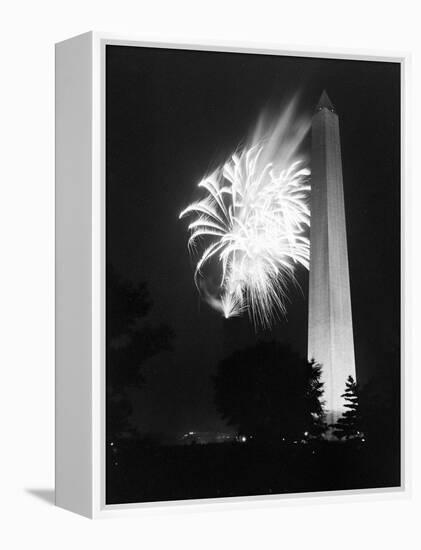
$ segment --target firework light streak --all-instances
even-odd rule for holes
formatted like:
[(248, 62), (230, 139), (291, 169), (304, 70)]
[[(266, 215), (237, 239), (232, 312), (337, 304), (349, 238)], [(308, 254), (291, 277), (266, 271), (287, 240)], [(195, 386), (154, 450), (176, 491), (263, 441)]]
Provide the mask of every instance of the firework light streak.
[[(277, 124), (271, 127), (261, 118), (249, 145), (235, 152), (228, 161), (200, 181), (198, 186), (206, 195), (182, 211), (179, 217), (195, 216), (188, 227), (191, 233), (188, 244), (191, 253), (201, 251), (194, 275), (196, 285), (203, 298), (226, 318), (237, 316), (247, 312), (256, 326), (269, 327), (277, 313), (285, 314), (288, 286), (295, 281), (295, 271), (299, 264), (309, 269), (309, 240), (306, 235), (310, 222), (310, 214), (308, 206), (309, 178), (310, 173), (303, 161), (296, 158), (297, 150), (309, 127), (309, 122), (295, 117), (295, 102), (291, 102), (279, 118)], [(209, 291), (205, 269), (214, 260), (219, 267), (220, 277), (216, 291)]]

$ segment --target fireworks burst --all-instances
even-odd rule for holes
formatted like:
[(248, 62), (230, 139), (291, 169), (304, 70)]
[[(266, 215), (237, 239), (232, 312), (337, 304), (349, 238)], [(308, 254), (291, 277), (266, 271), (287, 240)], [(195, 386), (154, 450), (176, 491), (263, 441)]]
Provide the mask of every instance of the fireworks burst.
[[(180, 213), (180, 218), (190, 215), (195, 217), (188, 227), (191, 233), (188, 243), (189, 249), (193, 253), (201, 245), (200, 257), (197, 263), (194, 276), (197, 287), (208, 303), (227, 318), (247, 312), (256, 326), (269, 327), (277, 313), (285, 314), (286, 309), (287, 289), (290, 283), (295, 281), (295, 269), (299, 265), (309, 268), (309, 241), (305, 234), (310, 222), (310, 213), (307, 203), (310, 171), (299, 161), (290, 161), (291, 153), (296, 149), (290, 145), (288, 154), (283, 156), (278, 153), (277, 158), (272, 158), (280, 137), (279, 124), (266, 140), (261, 140), (250, 147), (237, 152), (223, 165), (202, 180), (197, 186), (207, 193), (202, 199), (192, 204)], [(219, 287), (215, 293), (209, 291), (205, 278), (205, 268), (213, 259), (218, 262), (220, 273)], [(300, 136), (296, 136), (295, 142), (301, 141)]]

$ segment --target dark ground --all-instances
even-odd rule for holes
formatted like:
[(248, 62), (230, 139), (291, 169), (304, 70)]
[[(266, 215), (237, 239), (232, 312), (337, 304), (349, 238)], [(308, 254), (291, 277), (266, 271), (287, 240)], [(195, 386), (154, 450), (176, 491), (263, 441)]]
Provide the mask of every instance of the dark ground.
[(161, 446), (132, 441), (117, 444), (107, 449), (107, 504), (244, 496), (388, 487), (400, 486), (400, 470), (399, 453), (389, 446), (375, 445), (353, 441), (345, 442), (317, 441), (279, 446), (233, 443), (181, 446)]

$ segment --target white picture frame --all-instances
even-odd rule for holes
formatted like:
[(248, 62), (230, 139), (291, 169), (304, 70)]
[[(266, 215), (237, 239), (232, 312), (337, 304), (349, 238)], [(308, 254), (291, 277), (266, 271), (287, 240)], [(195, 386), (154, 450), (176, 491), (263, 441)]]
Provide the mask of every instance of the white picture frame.
[(388, 498), (408, 497), (410, 483), (408, 430), (409, 422), (408, 366), (405, 355), (408, 312), (403, 301), (401, 305), (402, 323), (402, 407), (401, 412), (402, 484), (400, 488), (328, 492), (249, 497), (236, 497), (206, 500), (137, 504), (105, 505), (105, 211), (105, 46), (110, 45), (252, 53), (391, 62), (401, 64), (401, 93), (402, 206), (401, 219), (403, 300), (405, 295), (405, 275), (404, 271), (406, 223), (405, 212), (408, 196), (408, 105), (410, 56), (406, 53), (385, 54), (380, 52), (340, 51), (320, 51), (288, 46), (217, 43), (184, 44), (180, 43), (154, 43), (110, 34), (90, 32), (56, 44), (56, 354), (56, 505), (91, 518), (108, 517), (126, 512), (143, 513), (147, 510), (178, 505), (188, 508), (199, 505), (204, 509), (218, 506), (277, 505), (299, 501), (304, 498), (338, 501), (345, 499), (376, 499), (387, 492)]

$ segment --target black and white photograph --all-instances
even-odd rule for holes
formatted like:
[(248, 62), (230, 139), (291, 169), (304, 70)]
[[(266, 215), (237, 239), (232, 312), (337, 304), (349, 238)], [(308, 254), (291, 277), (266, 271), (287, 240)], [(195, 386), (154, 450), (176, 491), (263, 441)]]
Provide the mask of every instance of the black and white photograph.
[(420, 547), (421, 477), (418, 471), (421, 460), (421, 370), (418, 365), (421, 303), (421, 163), (417, 160), (421, 149), (421, 37), (417, 4), (411, 0), (389, 3), (378, 0), (280, 2), (276, 0), (171, 1), (19, 0), (2, 5), (1, 168), (2, 198), (0, 202), (2, 346), (0, 547), (9, 550), (126, 550), (410, 550)]
[(105, 46), (105, 198), (106, 202), (105, 497), (106, 504), (118, 504), (294, 494), (400, 487), (401, 480), (401, 64), (394, 62), (118, 45)]

